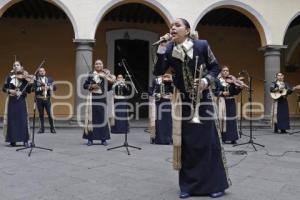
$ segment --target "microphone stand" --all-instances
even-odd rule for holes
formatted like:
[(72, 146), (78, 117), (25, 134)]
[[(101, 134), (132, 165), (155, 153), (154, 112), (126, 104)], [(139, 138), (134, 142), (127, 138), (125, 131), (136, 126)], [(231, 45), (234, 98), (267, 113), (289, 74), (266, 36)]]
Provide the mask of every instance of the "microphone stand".
[(134, 90), (135, 90), (135, 93), (138, 94), (139, 93), (135, 86), (135, 85), (128, 70), (124, 61), (124, 59), (121, 59), (122, 66), (123, 66), (126, 72), (126, 74), (129, 78)]
[[(240, 96), (240, 114), (239, 129), (239, 135), (241, 139), (243, 134), (245, 136), (247, 137), (251, 137), (250, 136), (243, 133), (242, 130), (243, 113), (243, 91), (241, 91)], [(254, 136), (253, 139), (256, 139)]]
[[(108, 148), (107, 151), (120, 148), (125, 147), (127, 151), (128, 155), (130, 155), (130, 152), (128, 147), (134, 148), (140, 150), (141, 150), (141, 148), (136, 146), (129, 145), (128, 142), (128, 129), (130, 128), (126, 127), (125, 136), (123, 145), (115, 146), (117, 147)], [(131, 82), (132, 86), (136, 93), (138, 93), (138, 92), (135, 86), (133, 80), (132, 82), (131, 76), (128, 71), (126, 65), (124, 61), (124, 59), (122, 59), (122, 64), (125, 69), (126, 73), (126, 74), (129, 78)], [(129, 127), (129, 123), (128, 121), (128, 125)]]
[(16, 151), (19, 151), (24, 150), (30, 148), (30, 150), (28, 154), (29, 158), (32, 152), (33, 148), (41, 149), (51, 151), (53, 151), (53, 149), (46, 148), (37, 146), (35, 144), (35, 124), (36, 108), (36, 95), (34, 98), (33, 114), (32, 135), (32, 139), (30, 145), (27, 147), (16, 149)]
[(253, 93), (252, 86), (252, 81), (253, 77), (248, 74), (250, 73), (246, 72), (248, 77), (249, 87), (249, 98), (248, 98), (250, 105), (250, 117), (249, 124), (250, 132), (249, 141), (244, 143), (232, 145), (234, 146), (232, 147), (239, 146), (247, 144), (251, 144), (253, 147), (256, 152), (257, 150), (255, 146), (256, 145), (263, 147), (265, 147), (264, 145), (257, 143), (256, 144), (253, 140), (252, 127), (252, 91)]

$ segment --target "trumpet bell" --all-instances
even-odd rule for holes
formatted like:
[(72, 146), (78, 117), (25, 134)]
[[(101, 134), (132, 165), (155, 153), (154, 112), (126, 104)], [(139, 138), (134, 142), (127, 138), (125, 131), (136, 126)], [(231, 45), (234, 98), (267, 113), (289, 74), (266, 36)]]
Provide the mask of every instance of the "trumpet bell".
[(191, 121), (189, 122), (192, 123), (197, 123), (202, 124), (202, 123), (199, 119), (198, 117), (193, 117)]

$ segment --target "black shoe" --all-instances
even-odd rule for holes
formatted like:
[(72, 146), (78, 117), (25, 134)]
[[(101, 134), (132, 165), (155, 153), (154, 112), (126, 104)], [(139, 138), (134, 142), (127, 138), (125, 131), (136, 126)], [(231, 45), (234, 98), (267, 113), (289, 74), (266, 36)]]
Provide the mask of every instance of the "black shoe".
[(106, 141), (107, 140), (105, 140), (101, 142), (101, 145), (107, 146), (108, 145)]
[(150, 138), (150, 144), (155, 144), (155, 142), (154, 138)]
[(23, 143), (24, 147), (28, 148), (29, 146), (28, 142), (25, 142)]
[(88, 140), (87, 145), (88, 146), (89, 146), (93, 145), (93, 141), (92, 140)]
[(38, 134), (44, 133), (44, 129), (39, 129)]
[(223, 192), (219, 192), (211, 193), (209, 196), (213, 198), (217, 198), (222, 196), (226, 193), (222, 191)]
[(190, 194), (186, 192), (180, 192), (179, 198), (183, 199), (186, 198), (190, 197)]
[(281, 130), (281, 133), (284, 134), (289, 133), (285, 130)]
[(238, 143), (234, 140), (235, 141), (231, 141), (231, 144), (236, 144)]
[(17, 146), (16, 145), (16, 142), (12, 142), (9, 144), (13, 147)]
[(50, 132), (54, 134), (56, 133), (56, 130), (53, 128), (52, 129), (51, 127)]

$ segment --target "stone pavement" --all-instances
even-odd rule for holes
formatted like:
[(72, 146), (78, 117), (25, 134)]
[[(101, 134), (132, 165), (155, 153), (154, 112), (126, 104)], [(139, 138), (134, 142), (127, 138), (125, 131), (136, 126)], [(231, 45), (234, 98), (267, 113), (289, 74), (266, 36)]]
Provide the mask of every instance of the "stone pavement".
[[(178, 173), (172, 169), (171, 161), (172, 151), (171, 146), (155, 145), (149, 144), (149, 138), (143, 128), (132, 128), (128, 136), (130, 145), (140, 146), (143, 150), (130, 149), (131, 155), (127, 155), (125, 148), (109, 151), (105, 149), (122, 144), (124, 136), (113, 134), (108, 146), (96, 145), (89, 147), (85, 145), (85, 141), (81, 139), (83, 129), (77, 128), (58, 128), (56, 135), (48, 133), (36, 135), (36, 145), (44, 147), (54, 148), (53, 152), (37, 149), (33, 150), (31, 157), (27, 156), (28, 151), (15, 152), (16, 147), (9, 147), (3, 141), (2, 131), (1, 129), (0, 144), (0, 200), (142, 200), (171, 200), (178, 199), (179, 188), (178, 183)], [(280, 155), (287, 151), (300, 151), (300, 134), (288, 135), (274, 134), (268, 129), (252, 132), (256, 138), (255, 142), (265, 144), (266, 148), (258, 147), (258, 151), (254, 152), (252, 147), (247, 145), (238, 147), (227, 145), (225, 147), (229, 167), (229, 172), (233, 185), (226, 191), (226, 195), (220, 199), (229, 200), (295, 200), (300, 198), (300, 153), (289, 152), (281, 156), (269, 156), (265, 154)], [(247, 150), (247, 155), (233, 154), (238, 150)], [(208, 197), (194, 197), (189, 199), (212, 199)], [(243, 136), (239, 142), (249, 141), (247, 137)], [(248, 129), (243, 132), (248, 135)]]

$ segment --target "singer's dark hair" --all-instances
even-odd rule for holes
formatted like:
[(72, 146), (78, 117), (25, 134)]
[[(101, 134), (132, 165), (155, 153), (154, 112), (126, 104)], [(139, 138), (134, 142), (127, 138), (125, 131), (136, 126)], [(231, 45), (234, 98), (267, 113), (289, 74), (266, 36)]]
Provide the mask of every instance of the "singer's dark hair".
[(177, 18), (181, 20), (186, 27), (186, 28), (190, 29), (190, 25), (188, 21), (186, 19), (182, 18)]
[[(190, 26), (189, 22), (185, 19), (183, 18), (177, 18), (181, 20), (184, 25), (187, 29), (191, 29)], [(188, 37), (192, 36), (191, 35), (191, 32), (189, 32)]]

